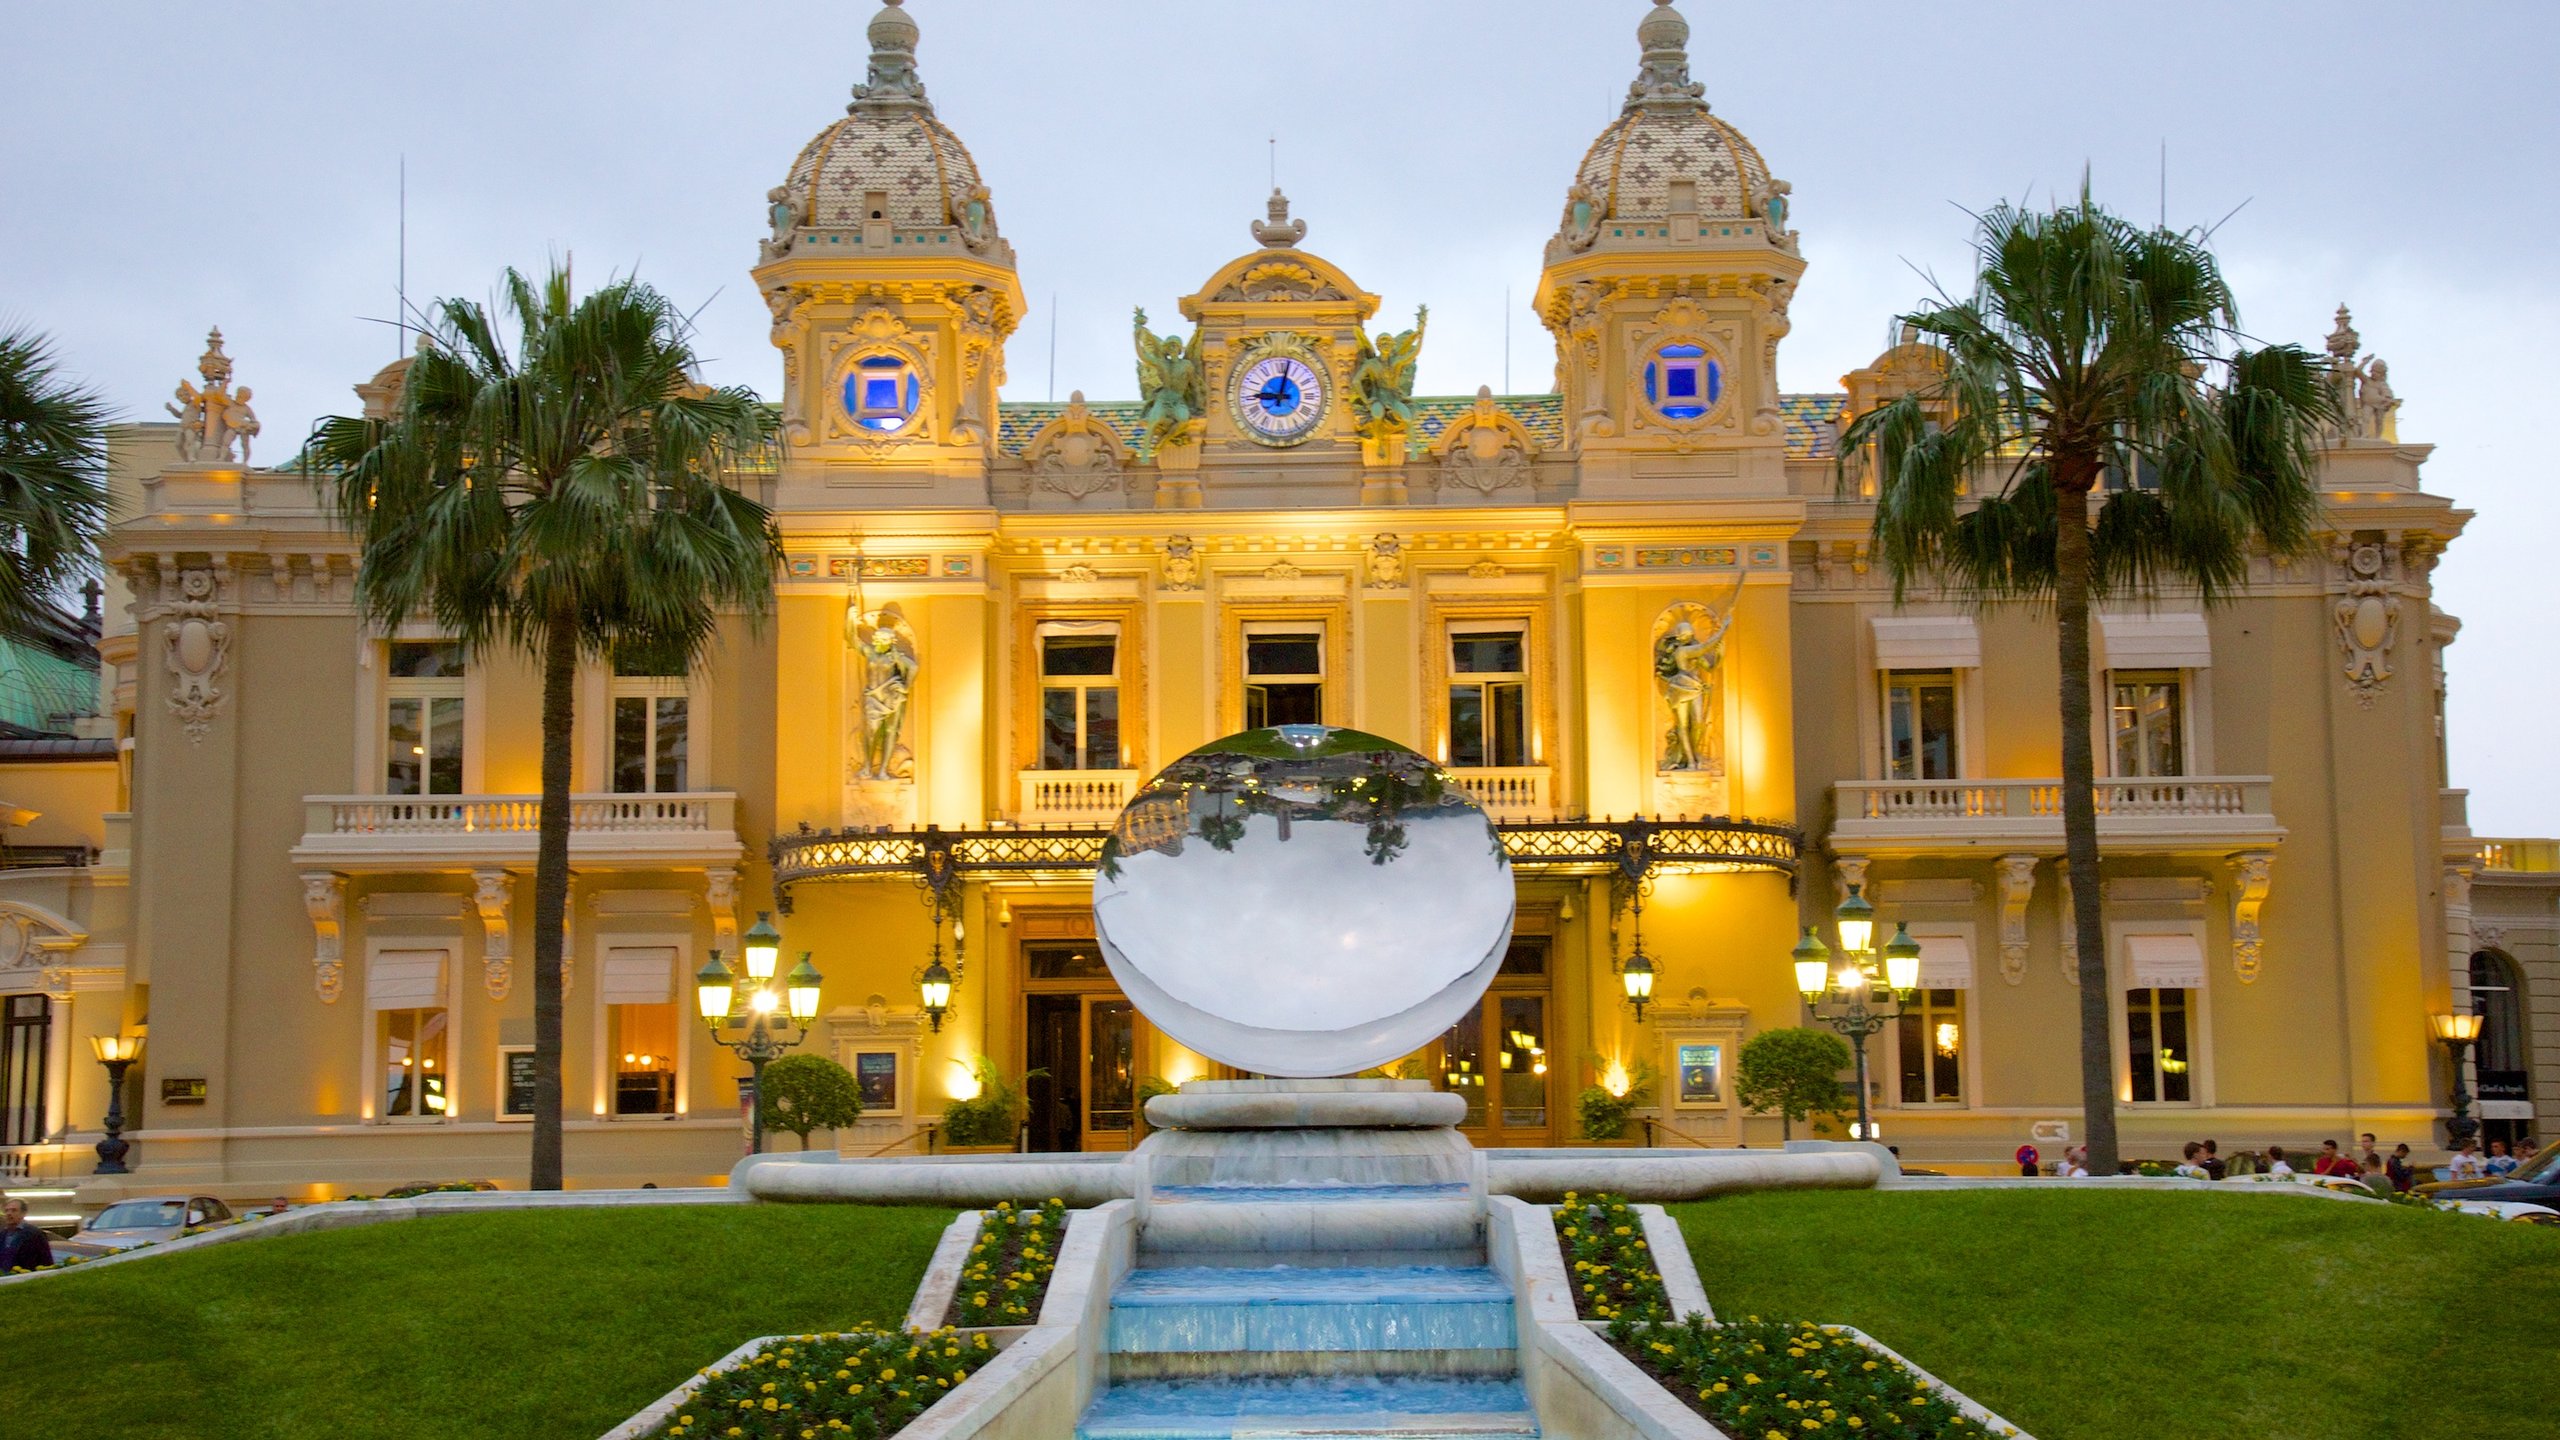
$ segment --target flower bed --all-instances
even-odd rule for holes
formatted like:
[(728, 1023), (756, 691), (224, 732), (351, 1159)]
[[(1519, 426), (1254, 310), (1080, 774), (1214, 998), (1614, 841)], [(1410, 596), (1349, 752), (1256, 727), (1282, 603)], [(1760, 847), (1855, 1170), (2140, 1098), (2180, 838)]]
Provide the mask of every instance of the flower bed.
[(1061, 1199), (1053, 1198), (1036, 1208), (1004, 1202), (982, 1213), (979, 1237), (969, 1253), (953, 1304), (953, 1323), (970, 1327), (1034, 1324), (1052, 1274), (1065, 1227), (1066, 1209)]
[(984, 1335), (963, 1337), (948, 1329), (918, 1334), (865, 1327), (845, 1333), (802, 1336), (779, 1340), (734, 1369), (709, 1374), (652, 1438), (713, 1437), (717, 1440), (801, 1440), (814, 1435), (872, 1440), (895, 1435), (997, 1354)]
[(1635, 1209), (1621, 1196), (1603, 1193), (1586, 1198), (1570, 1191), (1552, 1213), (1557, 1236), (1571, 1276), (1578, 1314), (1585, 1319), (1618, 1322), (1667, 1321), (1673, 1318), (1668, 1297)]
[(1736, 1440), (1939, 1440), (1943, 1437), (1984, 1437), (1996, 1433), (1963, 1412), (1948, 1394), (1838, 1328), (1749, 1320), (1719, 1326), (1694, 1316), (1688, 1322), (1630, 1326), (1619, 1347), (1663, 1385)]

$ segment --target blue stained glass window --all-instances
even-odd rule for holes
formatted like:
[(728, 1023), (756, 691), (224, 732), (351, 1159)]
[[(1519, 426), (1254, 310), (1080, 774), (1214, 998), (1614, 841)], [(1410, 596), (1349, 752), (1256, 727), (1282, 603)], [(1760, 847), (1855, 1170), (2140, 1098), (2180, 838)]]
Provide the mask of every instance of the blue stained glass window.
[(843, 402), (857, 424), (876, 431), (893, 432), (904, 428), (914, 417), (920, 402), (920, 378), (907, 360), (897, 356), (873, 356), (862, 359), (844, 382)]
[(1675, 344), (1662, 347), (1644, 370), (1645, 399), (1667, 418), (1679, 420), (1702, 418), (1720, 399), (1722, 385), (1721, 366), (1696, 345)]

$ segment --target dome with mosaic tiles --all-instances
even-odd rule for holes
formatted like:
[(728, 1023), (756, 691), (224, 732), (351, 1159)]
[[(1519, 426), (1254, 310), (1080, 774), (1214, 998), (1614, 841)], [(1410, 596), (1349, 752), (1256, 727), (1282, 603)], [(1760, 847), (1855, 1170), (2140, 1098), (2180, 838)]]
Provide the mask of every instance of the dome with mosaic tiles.
[[(915, 64), (919, 28), (902, 7), (905, 0), (888, 0), (867, 29), (872, 53), (864, 83), (855, 86), (847, 114), (814, 137), (794, 161), (782, 191), (795, 226), (819, 230), (858, 230), (869, 221), (885, 221), (899, 231), (961, 229), (974, 248), (995, 238), (991, 202), (968, 147), (936, 115)], [(880, 213), (872, 213), (875, 196), (884, 203)]]
[(1587, 202), (1597, 220), (1656, 220), (1670, 215), (1674, 183), (1690, 180), (1696, 187), (1696, 212), (1701, 219), (1741, 219), (1759, 215), (1770, 181), (1768, 165), (1749, 140), (1709, 110), (1702, 85), (1689, 78), (1689, 25), (1668, 0), (1658, 0), (1638, 29), (1644, 59), (1621, 116), (1597, 138), (1577, 171), (1575, 203)]

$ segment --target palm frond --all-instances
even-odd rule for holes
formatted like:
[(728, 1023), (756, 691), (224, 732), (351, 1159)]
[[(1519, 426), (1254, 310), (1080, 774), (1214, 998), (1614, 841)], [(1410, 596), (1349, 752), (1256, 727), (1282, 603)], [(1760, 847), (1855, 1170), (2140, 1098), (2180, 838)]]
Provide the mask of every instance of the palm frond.
[(65, 377), (49, 342), (31, 330), (0, 331), (0, 635), (29, 636), (71, 583), (97, 572), (97, 547), (110, 520), (104, 428), (109, 412), (97, 394)]

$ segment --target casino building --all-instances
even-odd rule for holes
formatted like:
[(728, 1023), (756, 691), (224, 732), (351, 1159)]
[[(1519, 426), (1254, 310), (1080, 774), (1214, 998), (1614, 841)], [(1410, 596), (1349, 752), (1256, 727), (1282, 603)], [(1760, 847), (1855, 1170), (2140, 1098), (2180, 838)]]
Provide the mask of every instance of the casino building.
[[(1149, 1086), (1213, 1073), (1138, 1015), (1097, 956), (1088, 898), (1105, 828), (1147, 776), (1208, 740), (1261, 724), (1326, 721), (1400, 740), (1437, 760), (1500, 820), (1519, 889), (1515, 945), (1482, 1005), (1409, 1064), (1468, 1093), (1479, 1144), (1567, 1144), (1584, 1087), (1650, 1072), (1658, 1144), (1773, 1144), (1780, 1128), (1737, 1100), (1735, 1052), (1755, 1032), (1804, 1022), (1788, 951), (1854, 884), (1924, 945), (1920, 996), (1871, 1048), (1882, 1135), (1915, 1164), (1986, 1166), (2077, 1132), (2078, 973), (2065, 916), (2049, 619), (1893, 587), (1871, 554), (1860, 457), (1834, 453), (1844, 418), (1929, 381), (1939, 357), (1904, 342), (1822, 393), (1782, 393), (1775, 363), (1805, 266), (1784, 181), (1690, 76), (1684, 19), (1645, 5), (1627, 104), (1568, 177), (1535, 300), (1557, 360), (1546, 394), (1413, 396), (1424, 296), (1379, 297), (1320, 254), (1279, 193), (1237, 257), (1201, 256), (1179, 316), (1140, 321), (1136, 403), (998, 399), (1025, 300), (994, 200), (1005, 157), (972, 153), (925, 93), (914, 19), (894, 1), (870, 23), (870, 71), (774, 190), (752, 278), (771, 309), (786, 446), (742, 483), (775, 508), (789, 548), (775, 615), (686, 675), (592, 667), (580, 683), (566, 1080), (573, 1184), (700, 1183), (739, 1155), (738, 1063), (691, 1019), (692, 975), (766, 913), (827, 977), (812, 1044), (857, 1070), (869, 1101), (846, 1152), (919, 1150), (980, 1059), (1030, 1084), (1032, 1148), (1126, 1148)], [(302, 1195), (525, 1173), (518, 1068), (530, 1045), (537, 676), (513, 653), (464, 653), (424, 622), (375, 634), (354, 609), (355, 549), (296, 469), (250, 466), (223, 435), (148, 423), (119, 429), (99, 723), (122, 766), (78, 866), (8, 873), (0, 891), (12, 1174), (85, 1175), (106, 1092), (90, 1036), (146, 1033), (127, 1093), (138, 1188)], [(2479, 1007), (2487, 1028), (2470, 1077), (2495, 1133), (2560, 1132), (2560, 867), (2553, 842), (2474, 838), (2445, 776), (2442, 697), (2457, 620), (2431, 603), (2431, 574), (2472, 516), (2422, 484), (2428, 446), (2399, 438), (2388, 383), (2341, 312), (2329, 345), (2352, 417), (2325, 451), (2329, 539), (2316, 559), (2259, 566), (2247, 596), (2211, 612), (2180, 596), (2101, 614), (2096, 703), (2114, 1059), (2129, 1154), (2347, 1136), (2440, 1145), (2450, 1074), (2429, 1017)], [(918, 976), (937, 957), (955, 977), (947, 1009), (926, 1013)], [(382, 414), (403, 381), (399, 363), (355, 387)], [(1622, 975), (1639, 950), (1655, 969), (1640, 1017)], [(39, 762), (6, 755), (0, 795)], [(229, 394), (218, 344), (201, 373)]]

